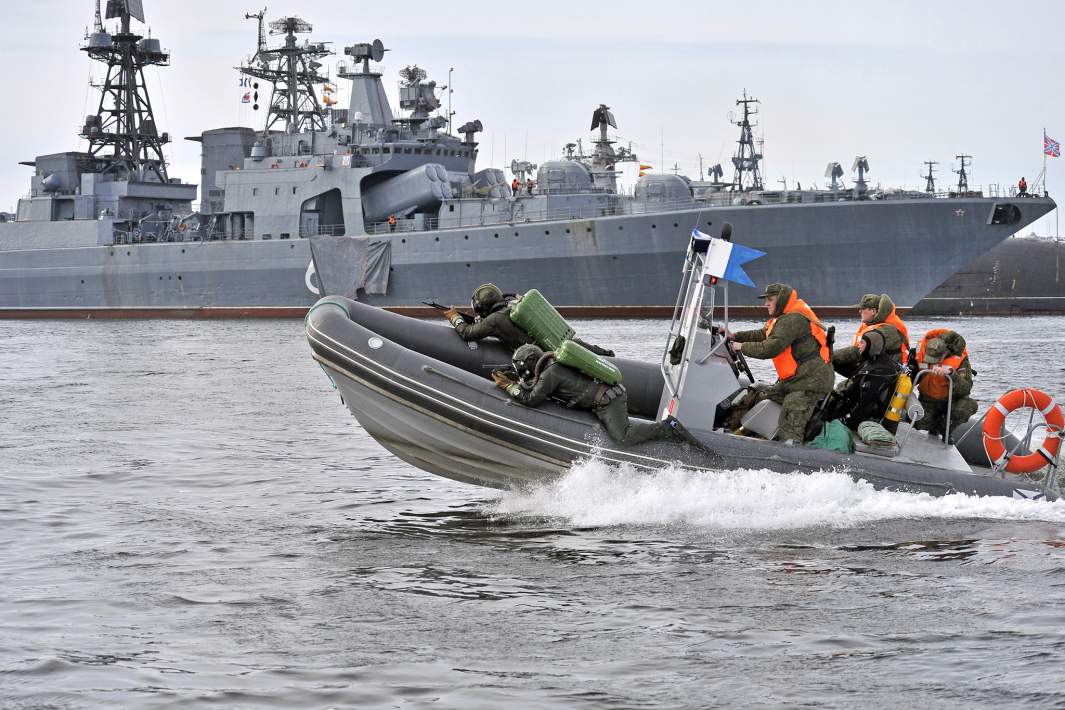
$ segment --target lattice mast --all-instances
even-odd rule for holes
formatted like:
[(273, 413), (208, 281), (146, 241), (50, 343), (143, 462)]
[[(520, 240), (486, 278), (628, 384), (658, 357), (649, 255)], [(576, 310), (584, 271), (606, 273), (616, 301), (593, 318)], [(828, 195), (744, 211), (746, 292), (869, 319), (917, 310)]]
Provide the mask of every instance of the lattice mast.
[(952, 171), (959, 175), (957, 187), (958, 192), (965, 192), (969, 190), (967, 167), (971, 166), (973, 156), (966, 154), (961, 154), (954, 157), (960, 161), (960, 169)]
[(118, 33), (111, 35), (105, 33), (97, 1), (94, 31), (83, 50), (93, 59), (107, 66), (106, 77), (100, 87), (101, 95), (97, 114), (87, 117), (81, 134), (89, 143), (89, 153), (101, 161), (101, 173), (112, 173), (129, 180), (141, 181), (155, 179), (161, 182), (168, 182), (163, 146), (170, 141), (168, 133), (159, 133), (144, 77), (144, 67), (169, 65), (170, 54), (161, 50), (159, 41), (134, 33), (131, 28), (133, 18), (144, 24), (143, 0), (108, 0), (105, 19), (119, 19)]
[(752, 128), (757, 125), (751, 122), (753, 116), (757, 115), (757, 109), (751, 106), (761, 102), (756, 99), (748, 96), (744, 90), (742, 99), (736, 100), (736, 106), (743, 106), (743, 115), (741, 120), (731, 122), (742, 129), (736, 154), (732, 159), (735, 169), (732, 187), (732, 191), (757, 191), (763, 189), (760, 165), (763, 155), (755, 146)]
[(306, 132), (326, 130), (324, 112), (317, 95), (315, 86), (327, 83), (328, 77), (318, 72), (322, 65), (318, 60), (333, 53), (324, 43), (297, 42), (297, 35), (310, 33), (313, 28), (309, 23), (297, 17), (286, 17), (269, 23), (269, 35), (274, 36), (283, 35), (285, 39), (283, 46), (271, 49), (266, 47), (261, 27), (261, 12), (245, 17), (259, 20), (260, 28), (256, 54), (237, 70), (243, 73), (271, 83), (273, 88), (271, 102), (264, 128), (264, 135), (282, 123), (285, 132), (290, 135)]
[(924, 165), (927, 166), (927, 173), (922, 175), (926, 182), (925, 192), (928, 194), (935, 194), (936, 190), (935, 167), (939, 163), (935, 161), (924, 161)]

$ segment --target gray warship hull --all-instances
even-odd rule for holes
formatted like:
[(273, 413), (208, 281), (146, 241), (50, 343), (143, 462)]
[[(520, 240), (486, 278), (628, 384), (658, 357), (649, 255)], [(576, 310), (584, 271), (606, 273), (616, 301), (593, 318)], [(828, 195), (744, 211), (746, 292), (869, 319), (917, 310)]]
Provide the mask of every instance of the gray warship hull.
[(936, 316), (976, 315), (1065, 314), (1065, 241), (1029, 238), (1013, 238), (1005, 241), (956, 273), (921, 301), (913, 311), (919, 314)]
[[(464, 304), (474, 286), (490, 280), (516, 291), (535, 286), (572, 312), (639, 314), (668, 310), (675, 297), (677, 271), (693, 228), (716, 234), (724, 222), (732, 223), (736, 241), (768, 253), (748, 269), (754, 282), (789, 281), (813, 306), (848, 309), (858, 295), (871, 291), (888, 291), (902, 308), (912, 307), (950, 276), (1056, 206), (1048, 197), (1012, 201), (1020, 207), (1020, 221), (1009, 225), (990, 224), (1001, 199), (971, 198), (884, 200), (695, 208), (587, 219), (568, 219), (345, 237), (313, 237), (309, 239), (185, 241), (60, 248), (20, 248), (13, 231), (27, 225), (0, 223), (0, 315), (11, 317), (102, 315), (296, 315), (326, 293), (349, 295), (373, 305), (398, 308), (417, 307), (426, 299)], [(374, 244), (379, 256), (376, 293), (369, 293), (350, 276), (359, 271), (344, 243)], [(753, 301), (756, 291), (737, 286), (732, 302)], [(41, 244), (56, 223), (42, 223)], [(311, 243), (322, 274), (320, 280), (312, 261)]]

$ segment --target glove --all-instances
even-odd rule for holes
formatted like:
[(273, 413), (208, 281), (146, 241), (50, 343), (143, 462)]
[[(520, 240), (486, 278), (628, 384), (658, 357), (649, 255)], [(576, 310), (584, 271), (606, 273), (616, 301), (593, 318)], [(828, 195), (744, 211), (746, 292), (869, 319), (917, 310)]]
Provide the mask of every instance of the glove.
[(445, 316), (453, 326), (457, 326), (458, 323), (463, 321), (462, 317), (454, 306), (445, 311), (444, 314)]
[(515, 383), (513, 375), (507, 371), (501, 370), (494, 370), (491, 374), (493, 380), (501, 389), (506, 390), (511, 385)]
[(514, 383), (505, 388), (505, 390), (510, 397), (518, 397), (521, 392), (521, 386), (517, 383)]

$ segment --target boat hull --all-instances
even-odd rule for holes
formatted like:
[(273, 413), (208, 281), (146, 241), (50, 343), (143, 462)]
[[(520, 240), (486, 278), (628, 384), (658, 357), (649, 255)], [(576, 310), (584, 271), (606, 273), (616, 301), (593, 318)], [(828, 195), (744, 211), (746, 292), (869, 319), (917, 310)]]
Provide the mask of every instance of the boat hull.
[[(595, 458), (607, 463), (653, 470), (676, 464), (711, 475), (716, 471), (762, 467), (783, 473), (838, 469), (879, 488), (942, 495), (954, 492), (1054, 499), (1055, 494), (1020, 478), (1005, 479), (864, 455), (843, 455), (710, 431), (694, 430), (703, 447), (677, 442), (650, 442), (634, 447), (620, 447), (609, 439), (592, 413), (567, 409), (550, 401), (535, 409), (518, 405), (496, 388), (487, 375), (501, 354), (496, 344), (472, 349), (445, 326), (387, 314), (349, 299), (335, 297), (322, 300), (307, 316), (307, 337), (314, 356), (335, 384), (346, 406), (371, 436), (409, 464), (457, 481), (496, 488), (511, 488), (555, 479), (580, 460)], [(624, 360), (616, 362), (633, 388), (631, 399), (640, 407), (654, 399), (656, 367)], [(422, 346), (432, 347), (440, 358), (421, 353)]]

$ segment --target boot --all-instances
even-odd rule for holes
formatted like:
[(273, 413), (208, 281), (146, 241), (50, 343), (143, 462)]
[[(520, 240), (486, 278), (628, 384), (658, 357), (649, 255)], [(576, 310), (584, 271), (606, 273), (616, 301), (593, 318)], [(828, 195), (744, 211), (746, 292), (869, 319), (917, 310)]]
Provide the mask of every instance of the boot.
[(672, 415), (668, 415), (664, 421), (671, 431), (673, 438), (678, 441), (685, 442), (691, 445), (703, 449), (707, 448), (702, 443), (691, 434), (681, 422)]

